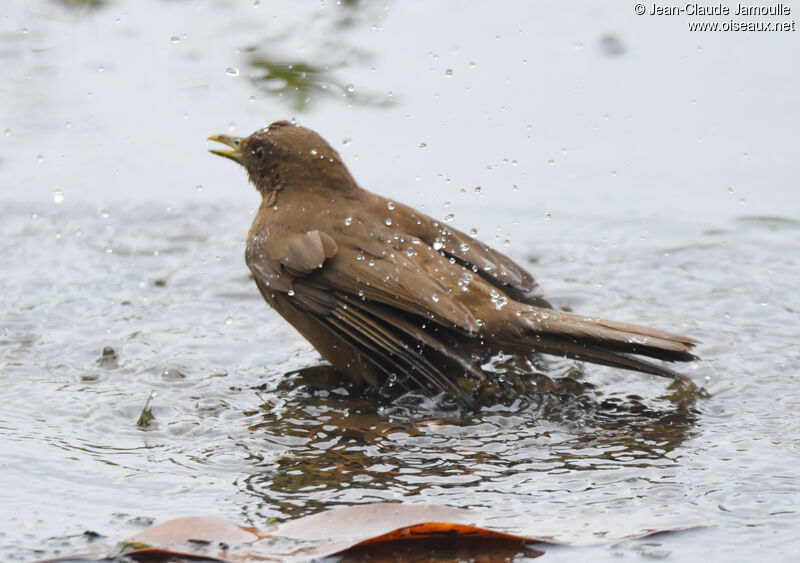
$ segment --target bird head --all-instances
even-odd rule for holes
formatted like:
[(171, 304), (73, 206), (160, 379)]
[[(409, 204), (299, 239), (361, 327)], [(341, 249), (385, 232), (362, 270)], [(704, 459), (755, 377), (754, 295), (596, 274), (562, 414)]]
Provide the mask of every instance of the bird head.
[(225, 135), (216, 135), (208, 138), (229, 146), (232, 150), (210, 150), (210, 152), (234, 161), (244, 166), (252, 183), (264, 195), (277, 191), (285, 187), (287, 182), (305, 182), (305, 186), (312, 182), (323, 182), (329, 184), (339, 178), (345, 178), (353, 182), (339, 155), (322, 137), (312, 130), (287, 121), (277, 121), (244, 138)]

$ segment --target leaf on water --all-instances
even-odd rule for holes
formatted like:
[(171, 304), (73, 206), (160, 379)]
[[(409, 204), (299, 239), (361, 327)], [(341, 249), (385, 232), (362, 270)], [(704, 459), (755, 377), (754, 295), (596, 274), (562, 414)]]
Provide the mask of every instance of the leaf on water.
[(155, 391), (151, 391), (150, 395), (149, 395), (145, 405), (136, 423), (136, 426), (141, 429), (147, 429), (155, 419), (154, 415), (152, 413), (152, 402), (156, 394)]
[[(576, 527), (561, 534), (555, 533), (520, 535), (482, 526), (480, 514), (464, 509), (439, 505), (377, 503), (334, 509), (280, 524), (261, 530), (239, 526), (229, 521), (215, 518), (189, 517), (174, 519), (139, 532), (112, 550), (95, 543), (79, 554), (50, 561), (103, 560), (124, 555), (141, 561), (166, 555), (209, 559), (234, 563), (249, 561), (309, 561), (333, 555), (351, 555), (369, 553), (405, 553), (408, 559), (419, 553), (431, 554), (432, 560), (443, 560), (441, 549), (460, 553), (469, 548), (468, 553), (485, 555), (487, 562), (518, 553), (533, 557), (542, 553), (524, 545), (532, 542), (567, 545), (586, 545), (608, 543), (686, 528), (664, 528), (642, 527), (641, 523), (620, 526), (618, 521), (611, 530), (609, 522), (617, 518), (605, 513), (590, 523), (567, 520), (541, 519), (535, 524), (545, 530), (565, 525)], [(527, 517), (523, 520), (527, 525), (531, 519)]]
[(103, 348), (100, 358), (97, 359), (97, 364), (102, 367), (113, 368), (118, 367), (118, 359), (115, 351), (111, 346), (107, 346)]

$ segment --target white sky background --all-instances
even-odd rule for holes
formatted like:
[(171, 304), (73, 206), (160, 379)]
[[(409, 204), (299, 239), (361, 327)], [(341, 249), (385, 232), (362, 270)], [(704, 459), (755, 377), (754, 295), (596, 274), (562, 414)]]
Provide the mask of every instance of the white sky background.
[[(784, 17), (738, 17), (636, 16), (632, 2), (508, 2), (503, 4), (411, 1), (368, 4), (349, 11), (331, 2), (202, 2), (114, 1), (88, 15), (45, 0), (11, 0), (0, 22), (0, 59), (4, 77), (0, 89), (0, 159), (0, 198), (53, 206), (54, 190), (62, 190), (65, 202), (91, 202), (100, 205), (157, 201), (174, 206), (190, 200), (256, 203), (258, 197), (234, 165), (206, 153), (212, 133), (246, 134), (272, 121), (292, 117), (323, 134), (340, 152), (362, 186), (441, 215), (450, 211), (473, 219), (487, 205), (511, 208), (523, 218), (595, 215), (647, 217), (669, 214), (702, 221), (753, 215), (800, 216), (800, 197), (797, 182), (800, 147), (800, 37), (797, 33), (688, 32), (687, 21), (791, 21), (800, 11)], [(268, 57), (344, 66), (331, 72), (340, 83), (353, 83), (357, 93), (385, 97), (391, 90), (395, 103), (389, 107), (368, 107), (322, 96), (303, 113), (252, 84), (242, 49), (255, 46)], [(354, 21), (348, 28), (337, 24), (349, 13)], [(226, 75), (226, 68), (240, 68), (239, 76)], [(603, 44), (622, 51), (609, 55)]]

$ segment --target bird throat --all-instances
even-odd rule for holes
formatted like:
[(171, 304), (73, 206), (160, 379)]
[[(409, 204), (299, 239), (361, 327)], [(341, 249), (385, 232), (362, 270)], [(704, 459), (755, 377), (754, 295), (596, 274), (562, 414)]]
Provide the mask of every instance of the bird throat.
[(272, 206), (276, 204), (279, 191), (283, 189), (285, 182), (278, 166), (273, 166), (268, 169), (267, 173), (262, 175), (253, 182), (261, 194), (264, 201), (267, 205)]
[(268, 191), (262, 193), (262, 199), (265, 205), (270, 206), (277, 206), (278, 190), (272, 190)]

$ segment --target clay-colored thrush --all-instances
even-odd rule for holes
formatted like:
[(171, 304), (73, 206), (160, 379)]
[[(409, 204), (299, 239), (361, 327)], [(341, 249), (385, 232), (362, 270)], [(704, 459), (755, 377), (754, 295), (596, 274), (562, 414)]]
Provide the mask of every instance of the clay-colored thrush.
[(209, 137), (232, 148), (210, 151), (243, 165), (263, 199), (248, 236), (245, 259), (265, 300), (303, 335), (332, 365), (354, 380), (380, 387), (388, 378), (408, 380), (429, 391), (444, 391), (462, 404), (470, 404), (473, 395), (463, 377), (480, 382), (491, 376), (479, 367), (486, 353), (548, 354), (673, 378), (686, 388), (694, 388), (689, 379), (664, 366), (636, 357), (645, 356), (667, 361), (690, 361), (697, 358), (689, 352), (697, 342), (690, 338), (648, 328), (556, 311), (542, 298), (531, 275), (515, 262), (466, 234), (410, 208), (359, 188), (337, 152), (313, 130), (280, 120), (244, 138), (221, 135)]

